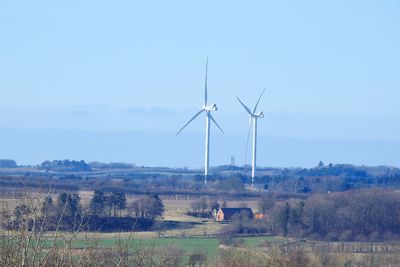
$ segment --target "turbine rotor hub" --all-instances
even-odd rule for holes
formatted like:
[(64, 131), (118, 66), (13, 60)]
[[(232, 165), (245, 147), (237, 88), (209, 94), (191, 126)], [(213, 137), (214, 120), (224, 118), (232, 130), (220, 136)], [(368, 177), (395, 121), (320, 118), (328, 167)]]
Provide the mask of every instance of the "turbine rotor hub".
[(203, 109), (208, 112), (210, 111), (214, 111), (218, 110), (217, 105), (215, 104), (211, 104), (213, 105), (205, 106), (204, 105)]

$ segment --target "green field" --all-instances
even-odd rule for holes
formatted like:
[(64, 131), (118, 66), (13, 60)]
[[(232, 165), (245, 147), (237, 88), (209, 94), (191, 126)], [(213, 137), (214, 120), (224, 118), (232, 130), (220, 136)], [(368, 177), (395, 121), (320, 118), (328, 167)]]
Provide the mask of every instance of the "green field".
[[(218, 249), (219, 243), (219, 239), (214, 237), (208, 238), (168, 238), (146, 239), (133, 238), (129, 240), (128, 245), (131, 248), (141, 247), (148, 248), (153, 247), (174, 246), (178, 248), (182, 249), (189, 253), (196, 249), (200, 249), (205, 252), (210, 256), (215, 255)], [(124, 242), (127, 239), (109, 238), (102, 238), (92, 241), (87, 241), (83, 239), (74, 240), (72, 243), (71, 248), (76, 249), (81, 249), (86, 247), (105, 248), (111, 248), (116, 247), (121, 240)], [(281, 242), (282, 240), (278, 238), (266, 236), (260, 236), (258, 237), (243, 237), (244, 242), (246, 246), (252, 247), (256, 246), (261, 242), (265, 240), (274, 243)]]

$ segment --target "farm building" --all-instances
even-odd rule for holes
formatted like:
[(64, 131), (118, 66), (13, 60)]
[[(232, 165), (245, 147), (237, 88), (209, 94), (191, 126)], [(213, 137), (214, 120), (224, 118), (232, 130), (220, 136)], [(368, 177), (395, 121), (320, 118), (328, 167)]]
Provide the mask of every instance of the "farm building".
[(215, 217), (216, 221), (225, 221), (230, 220), (236, 215), (244, 215), (248, 217), (249, 218), (253, 218), (253, 213), (251, 208), (220, 208), (217, 212)]
[(263, 219), (265, 216), (265, 214), (261, 212), (255, 212), (254, 214), (254, 218), (257, 219)]

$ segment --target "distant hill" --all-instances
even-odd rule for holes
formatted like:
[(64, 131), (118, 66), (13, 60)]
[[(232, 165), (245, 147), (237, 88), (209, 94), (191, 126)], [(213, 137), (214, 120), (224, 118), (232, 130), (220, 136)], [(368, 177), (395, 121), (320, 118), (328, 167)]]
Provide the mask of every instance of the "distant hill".
[(61, 160), (45, 161), (38, 166), (38, 169), (42, 170), (51, 171), (72, 171), (76, 172), (83, 171), (91, 171), (91, 167), (84, 161), (83, 160), (79, 161), (71, 160), (73, 161), (68, 160)]
[[(129, 191), (148, 191), (180, 193), (205, 192), (240, 192), (244, 194), (252, 193), (246, 189), (251, 182), (250, 173), (250, 166), (216, 166), (211, 169), (211, 173), (208, 177), (208, 186), (204, 187), (204, 176), (201, 169), (154, 167), (137, 166), (127, 163), (111, 163), (93, 162), (87, 163), (83, 160), (78, 161), (65, 159), (61, 160), (46, 161), (34, 167), (30, 166), (18, 166), (14, 160), (0, 160), (0, 177), (9, 175), (29, 178), (29, 183), (34, 183), (36, 179), (51, 178), (53, 182), (60, 183), (61, 179), (69, 186), (68, 181), (73, 181), (73, 186), (83, 188), (98, 189), (112, 191), (116, 190)], [(368, 166), (357, 166), (349, 164), (332, 164), (324, 165), (321, 161), (315, 168), (282, 168), (258, 167), (256, 178), (254, 182), (255, 190), (260, 193), (265, 192), (288, 194), (298, 194), (309, 195), (315, 193), (337, 192), (363, 188), (371, 188), (375, 187), (400, 189), (400, 169), (395, 167), (383, 166), (372, 167)], [(4, 184), (10, 184), (8, 178), (4, 180)], [(86, 183), (90, 179), (90, 186)]]
[(8, 159), (0, 159), (0, 168), (13, 168), (17, 167), (17, 165), (16, 161)]
[(98, 162), (88, 162), (89, 166), (94, 169), (130, 169), (135, 167), (134, 165), (129, 163), (113, 162), (108, 163)]

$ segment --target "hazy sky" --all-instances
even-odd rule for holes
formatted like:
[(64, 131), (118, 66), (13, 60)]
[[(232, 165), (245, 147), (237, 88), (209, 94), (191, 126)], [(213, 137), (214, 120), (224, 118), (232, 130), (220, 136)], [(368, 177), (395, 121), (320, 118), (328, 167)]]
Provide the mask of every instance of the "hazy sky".
[(150, 165), (202, 167), (203, 163), (204, 137), (204, 117), (199, 118), (177, 138), (174, 133), (202, 106), (203, 97), (205, 61), (209, 56), (209, 100), (218, 104), (219, 109), (214, 116), (225, 130), (225, 135), (219, 134), (214, 126), (211, 147), (211, 165), (229, 163), (231, 154), (235, 156), (238, 164), (243, 164), (248, 118), (236, 100), (236, 94), (252, 107), (265, 84), (269, 88), (260, 105), (267, 117), (259, 121), (260, 142), (259, 164), (266, 166), (312, 166), (320, 160), (336, 163), (342, 162), (373, 165), (385, 164), (400, 166), (400, 2), (396, 0), (365, 1), (198, 1), (4, 1), (0, 3), (0, 126), (0, 158), (13, 158), (22, 163), (37, 163), (46, 159), (76, 159), (133, 162), (140, 165)]

